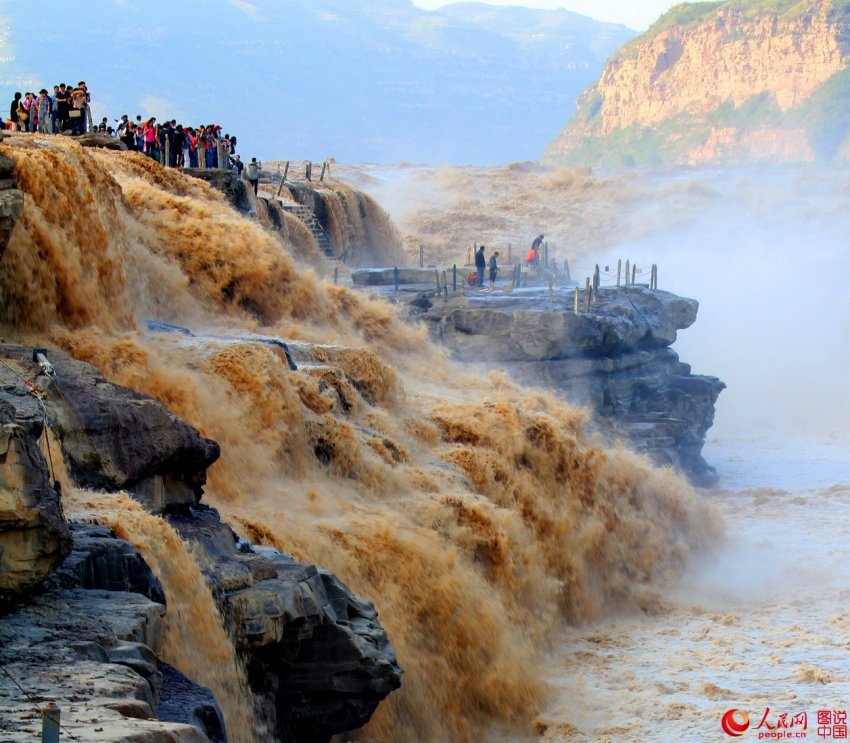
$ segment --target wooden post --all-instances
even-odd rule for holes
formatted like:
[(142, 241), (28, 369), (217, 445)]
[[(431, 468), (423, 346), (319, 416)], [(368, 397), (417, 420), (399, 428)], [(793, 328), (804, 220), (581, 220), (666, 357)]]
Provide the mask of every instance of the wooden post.
[(206, 159), (205, 154), (206, 150), (205, 145), (202, 138), (198, 137), (196, 148), (196, 152), (198, 159), (198, 165), (199, 169), (206, 169)]
[(508, 245), (508, 255), (507, 262), (509, 265), (512, 264), (512, 246), (510, 242)]
[(307, 160), (305, 167), (305, 180), (309, 182), (312, 176), (312, 162)]
[(170, 167), (170, 161), (171, 143), (170, 139), (166, 136), (165, 138), (164, 155), (164, 163), (163, 163), (165, 167)]
[(441, 290), (439, 272), (437, 268), (435, 268), (435, 272), (436, 288), (438, 294), (439, 294)]
[(453, 292), (457, 292), (457, 268), (456, 264), (453, 264)]
[(591, 301), (591, 296), (592, 292), (591, 290), (589, 277), (586, 281), (584, 308), (585, 313), (588, 313), (590, 311)]
[(286, 161), (286, 162), (283, 175), (283, 182), (285, 182), (287, 178), (289, 169), (290, 167), (290, 161)]
[(327, 161), (326, 159), (323, 163), (320, 178), (320, 182), (324, 182), (325, 175), (327, 168)]
[(543, 265), (544, 268), (548, 267), (549, 259), (549, 247), (548, 241), (544, 243), (543, 248), (544, 248)]
[(472, 264), (472, 259), (471, 257), (473, 253), (469, 248), (467, 251), (467, 259), (466, 264), (468, 265)]
[(280, 178), (278, 189), (276, 194), (279, 198), (284, 184), (285, 179), (285, 175), (281, 175), (280, 170), (280, 165), (278, 165), (278, 174)]
[(424, 245), (420, 244), (419, 249), (419, 264), (420, 268), (424, 268)]
[(630, 269), (630, 263), (629, 259), (626, 259), (625, 268), (624, 281), (624, 285), (627, 286), (629, 285)]
[(600, 283), (600, 268), (598, 264), (596, 264), (595, 267), (593, 279), (593, 296), (592, 298), (595, 303), (598, 299), (598, 291)]
[(565, 256), (564, 260), (564, 264), (563, 269), (566, 276), (566, 281), (571, 281), (570, 267), (569, 266), (568, 260)]
[(636, 264), (632, 264), (632, 273), (631, 284), (633, 285), (635, 284), (636, 268)]
[(448, 300), (448, 295), (447, 278), (445, 269), (442, 273), (442, 283), (444, 295), (444, 301), (447, 302)]
[(338, 268), (336, 265), (334, 268), (334, 276), (333, 281), (334, 285), (338, 285)]
[(398, 294), (399, 288), (399, 271), (397, 266), (395, 267), (394, 268), (394, 281), (395, 293)]
[(574, 290), (574, 313), (577, 314), (579, 313), (579, 289), (577, 285)]
[(618, 258), (617, 271), (617, 275), (616, 286), (619, 287), (621, 282), (622, 261)]

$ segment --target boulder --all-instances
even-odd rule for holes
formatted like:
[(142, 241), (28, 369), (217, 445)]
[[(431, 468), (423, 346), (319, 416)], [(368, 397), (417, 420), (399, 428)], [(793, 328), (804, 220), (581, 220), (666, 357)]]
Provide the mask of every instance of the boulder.
[(238, 542), (230, 528), (221, 523), (217, 511), (202, 506), (187, 513), (172, 513), (165, 516), (183, 538), (198, 545), (208, 557), (203, 564), (229, 631), (248, 670), (249, 683), (279, 741), (326, 740), (338, 733), (358, 728), (367, 722), (380, 701), (400, 685), (402, 671), (372, 603), (357, 599), (335, 575), (319, 567), (298, 562), (273, 550), (257, 550), (245, 541)]
[(127, 147), (121, 140), (106, 133), (93, 132), (75, 136), (75, 141), (83, 147), (103, 148), (118, 151), (127, 151)]
[(73, 549), (57, 571), (50, 578), (50, 582), (65, 587), (79, 587), (90, 589), (139, 593), (156, 603), (166, 604), (165, 596), (160, 582), (135, 547), (125, 540), (116, 537), (109, 528), (97, 525), (71, 523), (70, 530), (73, 541)]
[[(48, 373), (33, 360), (33, 349), (0, 345), (0, 356), (20, 371), (35, 377), (36, 390), (40, 392), (52, 430), (60, 442), (68, 470), (79, 487), (112, 491), (127, 490), (156, 514), (179, 505), (195, 504), (200, 499), (207, 469), (220, 455), (218, 443), (200, 436), (198, 432), (151, 398), (107, 381), (96, 368), (56, 350), (45, 351), (53, 370)], [(22, 423), (34, 432), (38, 429), (40, 408), (22, 379), (5, 366), (0, 366), (0, 400), (20, 410)]]
[(71, 538), (62, 511), (59, 493), (53, 489), (47, 475), (47, 466), (37, 445), (21, 426), (4, 421), (11, 417), (7, 406), (0, 406), (0, 515), (0, 603), (7, 602), (39, 585), (65, 558), (71, 550)]

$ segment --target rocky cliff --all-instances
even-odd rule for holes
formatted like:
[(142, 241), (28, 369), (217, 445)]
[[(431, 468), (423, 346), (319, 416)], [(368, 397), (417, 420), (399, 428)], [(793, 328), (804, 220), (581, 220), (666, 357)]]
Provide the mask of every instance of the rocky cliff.
[[(602, 432), (625, 442), (660, 465), (672, 465), (700, 487), (716, 483), (716, 473), (700, 455), (707, 431), (713, 423), (715, 402), (726, 385), (716, 377), (691, 374), (691, 368), (670, 348), (680, 331), (696, 321), (698, 303), (694, 300), (636, 285), (600, 288), (596, 300), (584, 311), (585, 292), (580, 292), (580, 312), (573, 311), (574, 290), (525, 288), (506, 293), (475, 293), (444, 300), (428, 298), (431, 292), (413, 293), (412, 310), (429, 324), (432, 336), (450, 349), (454, 358), (495, 365), (523, 383), (553, 388), (571, 402), (590, 407)], [(364, 281), (364, 272), (355, 272), (354, 279)]]
[(761, 2), (732, 1), (692, 3), (675, 6), (642, 36), (629, 42), (609, 59), (598, 81), (579, 97), (577, 113), (544, 153), (545, 161), (611, 164), (693, 163), (743, 161), (806, 161), (844, 157), (850, 125), (846, 104), (850, 91), (847, 63), (850, 52), (850, 7), (832, 0), (799, 3), (794, 0), (765, 0)]
[[(0, 679), (0, 741), (17, 741), (31, 729), (33, 709), (47, 699), (60, 703), (66, 733), (87, 737), (98, 731), (98, 740), (207, 741), (226, 743), (228, 735), (214, 696), (159, 660), (168, 613), (163, 588), (137, 550), (102, 526), (68, 525), (63, 514), (54, 460), (64, 461), (73, 486), (131, 493), (148, 511), (159, 513), (203, 558), (206, 580), (214, 591), (225, 626), (248, 673), (249, 688), (275, 741), (326, 740), (336, 733), (365, 725), (381, 699), (399, 686), (401, 670), (371, 602), (359, 600), (331, 572), (267, 549), (262, 555), (221, 521), (216, 511), (200, 503), (206, 468), (218, 458), (220, 448), (150, 398), (106, 381), (95, 368), (53, 349), (41, 349), (40, 364), (32, 350), (0, 343), (0, 658), (7, 672)], [(52, 451), (48, 427), (60, 446)]]

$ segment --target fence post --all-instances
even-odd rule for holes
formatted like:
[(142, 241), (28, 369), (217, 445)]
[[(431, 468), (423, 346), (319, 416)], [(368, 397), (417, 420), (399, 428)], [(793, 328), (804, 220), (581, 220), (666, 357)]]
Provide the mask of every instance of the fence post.
[(399, 288), (399, 272), (398, 267), (394, 267), (394, 281), (395, 293), (398, 294)]
[(439, 273), (439, 269), (435, 268), (435, 272), (436, 288), (438, 294), (440, 293), (441, 289)]
[(629, 259), (626, 259), (625, 266), (624, 283), (625, 287), (629, 285), (630, 270), (630, 263)]
[(507, 262), (509, 265), (512, 264), (512, 247), (511, 243), (508, 243), (508, 257)]
[(338, 267), (334, 266), (334, 276), (333, 281), (334, 285), (338, 285)]
[(618, 259), (617, 269), (617, 273), (616, 286), (619, 287), (621, 282), (622, 263), (621, 259)]
[(60, 718), (61, 710), (55, 703), (49, 702), (42, 710), (42, 743), (59, 743), (60, 729)]
[(577, 314), (579, 313), (579, 289), (576, 284), (574, 291), (574, 313)]
[(320, 182), (324, 182), (325, 175), (327, 168), (327, 160), (325, 160), (322, 165), (322, 169), (320, 178)]
[(632, 264), (632, 273), (631, 284), (633, 285), (635, 284), (636, 270), (636, 264)]
[(309, 182), (312, 176), (312, 162), (307, 160), (305, 167), (305, 180)]
[(171, 150), (171, 143), (170, 139), (166, 135), (165, 139), (164, 154), (164, 163), (163, 163), (165, 167), (170, 167), (171, 161), (171, 156), (170, 158)]
[(457, 265), (453, 263), (453, 292), (457, 292)]
[(570, 266), (569, 268), (568, 258), (564, 257), (564, 265), (563, 269), (566, 275), (566, 277), (567, 281), (571, 281)]
[(598, 264), (596, 264), (595, 267), (593, 279), (593, 301), (596, 302), (598, 298), (598, 290), (600, 283), (600, 268)]
[(447, 279), (446, 272), (445, 269), (442, 273), (442, 284), (444, 295), (444, 301), (448, 302), (448, 296)]
[(591, 295), (592, 293), (590, 283), (590, 279), (586, 277), (586, 279), (584, 310), (586, 314), (590, 311), (591, 301)]
[(544, 250), (544, 260), (543, 264), (544, 268), (547, 268), (549, 263), (549, 247), (548, 241), (543, 244)]
[(424, 245), (420, 244), (419, 249), (419, 264), (420, 268), (424, 268)]
[(206, 148), (203, 139), (199, 136), (197, 140), (196, 148), (196, 152), (198, 159), (198, 169), (206, 169), (206, 156), (205, 158)]

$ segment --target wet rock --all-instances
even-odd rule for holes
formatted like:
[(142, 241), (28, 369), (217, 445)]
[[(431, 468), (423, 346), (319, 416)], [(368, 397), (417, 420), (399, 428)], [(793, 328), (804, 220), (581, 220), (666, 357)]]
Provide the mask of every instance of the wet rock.
[(372, 603), (357, 599), (335, 575), (314, 565), (298, 563), (287, 556), (274, 553), (261, 555), (251, 548), (237, 550), (237, 540), (230, 528), (221, 523), (216, 510), (191, 508), (191, 513), (172, 513), (166, 517), (183, 538), (198, 544), (208, 556), (206, 572), (241, 657), (245, 660), (251, 685), (280, 741), (325, 740), (338, 733), (360, 727), (368, 721), (380, 701), (400, 685), (401, 669)]
[(98, 525), (70, 524), (74, 549), (50, 580), (65, 587), (78, 586), (85, 588), (138, 593), (157, 603), (165, 604), (165, 597), (161, 584), (135, 547), (126, 541), (115, 536), (110, 529)]
[(629, 443), (634, 449), (648, 454), (658, 465), (671, 464), (701, 487), (715, 483), (716, 474), (700, 455), (707, 431), (713, 423), (715, 402), (725, 385), (717, 377), (694, 375), (669, 347), (675, 342), (678, 331), (695, 323), (699, 304), (694, 300), (639, 286), (603, 288), (588, 312), (573, 312), (574, 290), (522, 289), (470, 294), (462, 301), (434, 302), (423, 316), (430, 324), (432, 335), (451, 350), (453, 356), (465, 360), (499, 364), (521, 383), (552, 387), (569, 401), (592, 408), (602, 430)]
[[(2, 345), (0, 356), (35, 380), (36, 388), (42, 394), (50, 425), (61, 445), (66, 464), (76, 484), (81, 487), (111, 491), (126, 490), (157, 514), (177, 505), (194, 504), (200, 499), (207, 469), (219, 456), (220, 448), (216, 442), (201, 437), (196, 430), (175, 416), (153, 399), (107, 381), (96, 368), (55, 350), (46, 352), (53, 369), (53, 375), (45, 374), (33, 360), (33, 349)], [(39, 406), (35, 406), (22, 378), (0, 365), (0, 399), (20, 411), (23, 424), (37, 429)]]
[(183, 168), (182, 172), (191, 176), (205, 181), (224, 194), (230, 204), (237, 210), (246, 215), (256, 213), (257, 209), (257, 202), (252, 187), (235, 171), (217, 168), (209, 169), (203, 168)]
[(163, 680), (162, 689), (157, 712), (158, 718), (163, 721), (176, 722), (188, 724), (202, 731), (212, 743), (227, 743), (227, 737), (222, 713), (210, 690), (193, 682), (166, 663), (158, 661), (158, 670)]

